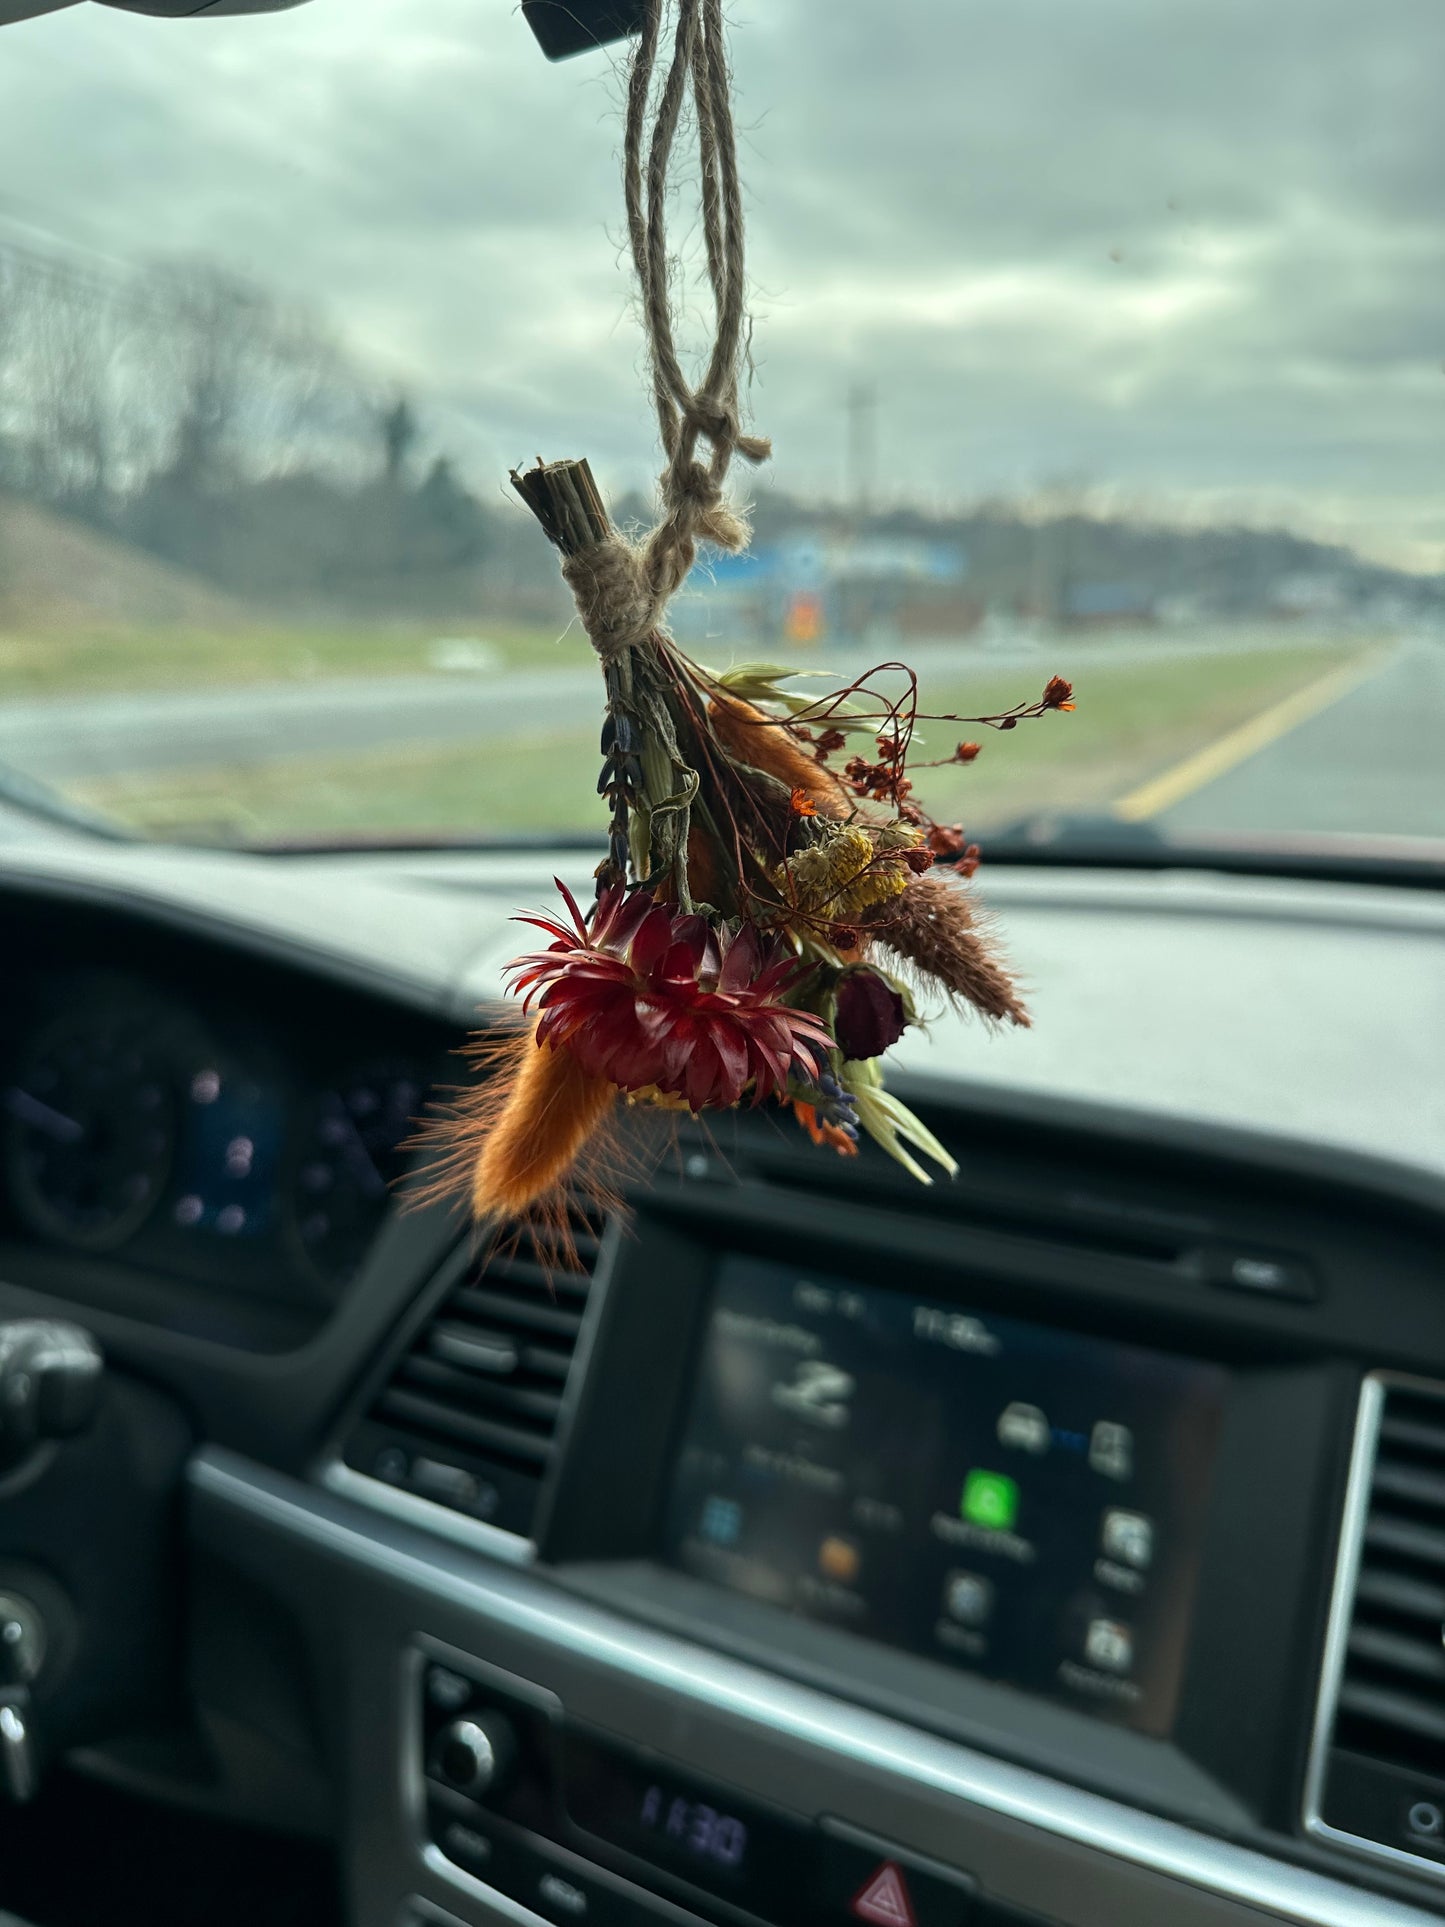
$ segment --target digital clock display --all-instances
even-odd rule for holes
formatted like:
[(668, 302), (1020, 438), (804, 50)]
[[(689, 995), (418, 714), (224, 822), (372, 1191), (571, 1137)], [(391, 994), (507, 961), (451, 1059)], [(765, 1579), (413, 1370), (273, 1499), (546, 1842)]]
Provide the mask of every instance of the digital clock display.
[(573, 1726), (564, 1740), (565, 1803), (572, 1823), (595, 1841), (602, 1841), (620, 1856), (641, 1860), (672, 1875), (680, 1883), (717, 1894), (744, 1908), (765, 1899), (755, 1910), (777, 1916), (780, 1896), (786, 1903), (779, 1917), (801, 1919), (807, 1902), (802, 1886), (812, 1832), (805, 1821), (729, 1788), (699, 1780), (661, 1756)]
[(722, 1868), (739, 1870), (744, 1864), (748, 1841), (748, 1827), (742, 1819), (658, 1782), (652, 1782), (643, 1792), (639, 1816), (641, 1825), (698, 1858)]

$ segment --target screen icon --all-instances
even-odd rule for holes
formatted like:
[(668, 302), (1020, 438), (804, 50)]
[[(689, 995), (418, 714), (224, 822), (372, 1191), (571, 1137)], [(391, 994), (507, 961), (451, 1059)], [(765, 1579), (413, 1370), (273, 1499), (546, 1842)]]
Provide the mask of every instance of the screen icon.
[(851, 1585), (857, 1580), (861, 1562), (858, 1546), (840, 1536), (829, 1536), (823, 1540), (819, 1550), (818, 1567), (823, 1576), (841, 1585)]
[(1020, 1494), (1017, 1483), (1008, 1476), (981, 1469), (973, 1469), (967, 1474), (960, 1501), (961, 1517), (974, 1525), (989, 1529), (1003, 1531), (1011, 1530), (1017, 1518)]
[(957, 1569), (948, 1575), (944, 1590), (944, 1604), (949, 1617), (968, 1628), (982, 1628), (992, 1615), (995, 1592), (992, 1582), (984, 1576)]
[(1000, 1444), (1040, 1456), (1048, 1452), (1051, 1441), (1051, 1429), (1045, 1413), (1037, 1405), (1016, 1401), (1006, 1406), (997, 1423), (997, 1436)]
[(1134, 1650), (1132, 1630), (1118, 1622), (1096, 1617), (1089, 1622), (1084, 1640), (1084, 1654), (1089, 1663), (1100, 1670), (1119, 1676), (1127, 1675), (1132, 1669)]
[(701, 1536), (713, 1544), (724, 1548), (734, 1546), (739, 1538), (742, 1521), (742, 1508), (737, 1502), (719, 1495), (712, 1495), (704, 1502), (699, 1528)]
[(1132, 1432), (1127, 1426), (1109, 1421), (1099, 1421), (1093, 1427), (1090, 1440), (1089, 1463), (1092, 1469), (1106, 1477), (1121, 1481), (1127, 1480), (1133, 1476), (1134, 1464), (1134, 1440)]
[(1108, 1558), (1139, 1571), (1147, 1570), (1152, 1565), (1154, 1550), (1154, 1527), (1151, 1519), (1139, 1513), (1111, 1508), (1104, 1513), (1101, 1534), (1101, 1551)]
[(856, 1388), (856, 1381), (850, 1374), (824, 1360), (806, 1359), (797, 1363), (791, 1381), (774, 1384), (771, 1395), (773, 1403), (792, 1417), (823, 1428), (837, 1430), (847, 1427), (850, 1415), (849, 1400)]

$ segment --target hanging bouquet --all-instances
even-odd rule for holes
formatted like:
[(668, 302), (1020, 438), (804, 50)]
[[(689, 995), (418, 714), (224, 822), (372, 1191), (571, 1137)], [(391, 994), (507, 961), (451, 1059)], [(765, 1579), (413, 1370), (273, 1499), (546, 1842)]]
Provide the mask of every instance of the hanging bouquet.
[[(664, 612), (704, 542), (734, 553), (747, 545), (748, 527), (722, 493), (733, 455), (759, 463), (770, 449), (739, 429), (739, 362), (744, 340), (742, 225), (719, 0), (678, 0), (672, 59), (656, 80), (663, 0), (649, 0), (629, 88), (623, 181), (666, 465), (659, 523), (641, 543), (614, 531), (586, 461), (543, 463), (511, 480), (555, 546), (604, 676), (600, 790), (608, 816), (608, 843), (587, 908), (561, 882), (559, 907), (523, 918), (545, 941), (511, 967), (520, 1026), (476, 1045), (481, 1075), (447, 1120), (449, 1174), (464, 1174), (479, 1218), (507, 1218), (563, 1208), (573, 1184), (594, 1188), (625, 1107), (703, 1114), (765, 1104), (789, 1114), (825, 1154), (853, 1156), (864, 1133), (926, 1184), (927, 1161), (952, 1173), (954, 1161), (926, 1126), (885, 1087), (880, 1059), (919, 1020), (914, 992), (935, 991), (996, 1021), (1029, 1022), (1012, 979), (982, 934), (967, 881), (979, 855), (960, 829), (934, 822), (914, 794), (911, 769), (974, 760), (974, 740), (927, 765), (910, 760), (921, 721), (1010, 730), (1023, 720), (1074, 707), (1070, 684), (1055, 676), (1037, 701), (985, 718), (924, 717), (913, 672), (897, 663), (820, 696), (800, 690), (801, 671), (759, 663), (718, 672), (688, 658), (665, 630)], [(699, 145), (703, 232), (717, 323), (710, 363), (695, 386), (685, 378), (673, 341), (669, 256), (663, 226), (672, 146), (689, 92)]]

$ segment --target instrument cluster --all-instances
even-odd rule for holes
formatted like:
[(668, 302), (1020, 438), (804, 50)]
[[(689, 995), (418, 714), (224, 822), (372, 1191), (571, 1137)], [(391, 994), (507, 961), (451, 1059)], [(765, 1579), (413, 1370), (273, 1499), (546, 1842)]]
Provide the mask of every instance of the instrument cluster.
[(336, 1296), (354, 1276), (381, 1225), (393, 1187), (408, 1165), (407, 1143), (426, 1101), (431, 1068), (427, 1053), (324, 1036), (310, 1023), (295, 1030), (188, 1004), (139, 979), (86, 971), (50, 984), (13, 1036), (0, 1072), (0, 1170), (14, 1228), (46, 1246), (79, 1254), (109, 1254), (162, 1273), (195, 1277), (272, 1296)]

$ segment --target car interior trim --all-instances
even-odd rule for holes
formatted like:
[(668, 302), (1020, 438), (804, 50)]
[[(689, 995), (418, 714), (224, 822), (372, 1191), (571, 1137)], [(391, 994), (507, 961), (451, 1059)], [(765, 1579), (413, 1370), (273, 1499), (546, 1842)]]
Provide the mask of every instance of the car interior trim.
[(973, 1750), (653, 1629), (644, 1630), (543, 1583), (538, 1575), (503, 1569), (462, 1571), (387, 1533), (382, 1519), (349, 1516), (339, 1495), (304, 1486), (221, 1448), (209, 1447), (192, 1458), (188, 1476), (197, 1491), (292, 1536), (500, 1623), (510, 1631), (729, 1716), (765, 1725), (770, 1733), (981, 1807), (1002, 1817), (1246, 1907), (1315, 1927), (1425, 1927), (1433, 1915), (1191, 1829)]
[(441, 1535), (500, 1562), (525, 1567), (536, 1558), (536, 1547), (530, 1539), (459, 1513), (415, 1493), (396, 1488), (333, 1459), (325, 1465), (319, 1477), (330, 1491), (407, 1523)]
[(1439, 1382), (1392, 1372), (1372, 1372), (1363, 1381), (1351, 1457), (1339, 1549), (1332, 1589), (1319, 1695), (1314, 1716), (1305, 1785), (1303, 1820), (1306, 1833), (1331, 1845), (1416, 1875), (1445, 1880), (1445, 1868), (1425, 1857), (1336, 1827), (1323, 1817), (1324, 1788), (1347, 1657), (1386, 1396), (1392, 1388), (1440, 1395)]

